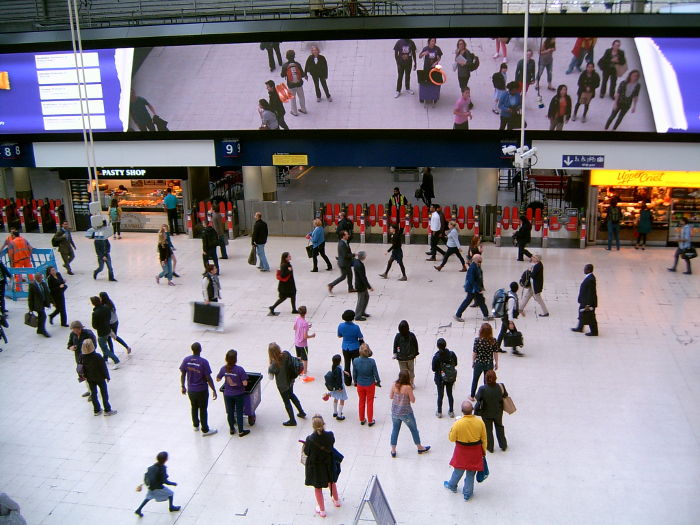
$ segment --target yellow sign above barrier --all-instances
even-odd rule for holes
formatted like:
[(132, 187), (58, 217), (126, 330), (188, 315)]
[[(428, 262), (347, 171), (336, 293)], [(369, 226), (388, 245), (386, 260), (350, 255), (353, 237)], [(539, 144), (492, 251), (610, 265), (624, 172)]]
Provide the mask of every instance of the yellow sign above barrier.
[(591, 170), (591, 186), (612, 186), (657, 187), (700, 188), (700, 172), (674, 171), (619, 170)]
[(305, 166), (309, 164), (308, 159), (308, 155), (304, 154), (272, 154), (272, 164), (276, 166), (283, 166), (287, 165), (298, 166)]

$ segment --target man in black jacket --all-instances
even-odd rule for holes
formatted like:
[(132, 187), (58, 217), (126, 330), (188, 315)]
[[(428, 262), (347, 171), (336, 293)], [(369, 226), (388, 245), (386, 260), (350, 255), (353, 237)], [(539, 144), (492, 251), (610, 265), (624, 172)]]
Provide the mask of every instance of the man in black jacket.
[(286, 112), (284, 105), (281, 101), (276, 89), (274, 81), (268, 79), (265, 83), (269, 101), (270, 108), (277, 118), (278, 124), (281, 129), (287, 130), (289, 129), (284, 119)]
[(348, 280), (348, 292), (351, 293), (357, 291), (353, 288), (352, 265), (354, 256), (350, 248), (348, 241), (349, 235), (347, 231), (342, 231), (338, 233), (342, 236), (341, 237), (338, 243), (338, 254), (337, 259), (341, 274), (339, 278), (328, 284), (328, 292), (332, 295), (334, 286), (346, 279)]
[(579, 309), (578, 323), (577, 327), (570, 329), (575, 332), (583, 332), (583, 326), (587, 324), (590, 326), (590, 332), (586, 333), (587, 336), (598, 336), (598, 327), (595, 312), (597, 305), (597, 294), (596, 279), (593, 273), (594, 268), (592, 264), (586, 264), (584, 268), (585, 277), (581, 284), (578, 297)]
[(518, 249), (518, 254), (517, 261), (524, 261), (523, 255), (526, 255), (529, 259), (533, 255), (526, 248), (527, 244), (531, 241), (531, 232), (532, 226), (525, 215), (520, 215), (520, 222), (522, 223), (514, 235)]
[(353, 239), (353, 222), (348, 219), (345, 212), (340, 212), (336, 232), (339, 239), (341, 238), (340, 231), (344, 231), (348, 232), (348, 246)]
[(45, 328), (46, 316), (44, 309), (50, 306), (50, 292), (48, 287), (43, 278), (43, 274), (37, 273), (34, 278), (34, 282), (30, 282), (28, 289), (28, 307), (30, 311), (36, 312), (38, 319), (37, 333), (47, 337), (52, 337), (47, 332)]
[[(97, 346), (97, 339), (94, 333), (90, 330), (84, 327), (80, 321), (73, 321), (70, 325), (70, 332), (67, 344), (67, 349), (73, 351), (76, 365), (82, 364), (82, 355), (81, 351), (83, 342), (88, 339), (90, 339), (95, 347)], [(90, 390), (89, 385), (87, 391), (83, 393), (83, 397), (90, 397)]]
[(543, 266), (540, 255), (532, 254), (530, 259), (533, 266), (529, 271), (530, 273), (530, 286), (523, 285), (524, 289), (524, 293), (523, 300), (519, 307), (520, 314), (524, 315), (524, 310), (530, 299), (534, 297), (535, 301), (538, 303), (543, 312), (538, 315), (541, 317), (549, 317), (549, 312), (541, 296), (543, 288)]
[(364, 264), (366, 254), (363, 250), (357, 253), (356, 259), (351, 263), (354, 270), (355, 278), (355, 285), (358, 296), (355, 312), (355, 321), (364, 321), (370, 316), (366, 311), (369, 299), (369, 291), (373, 291), (373, 289), (368, 281)]
[(57, 248), (62, 258), (64, 263), (63, 265), (69, 275), (73, 275), (73, 273), (70, 264), (75, 257), (75, 252), (76, 246), (72, 238), (72, 235), (69, 229), (68, 222), (64, 221), (54, 236), (54, 240), (58, 243)]
[(204, 269), (207, 270), (210, 258), (213, 262), (219, 274), (220, 274), (219, 264), (216, 249), (219, 245), (219, 237), (210, 220), (208, 221), (202, 233), (202, 249)]
[(113, 370), (120, 368), (120, 361), (112, 349), (110, 348), (108, 339), (112, 330), (110, 325), (111, 311), (107, 305), (102, 304), (100, 297), (94, 296), (90, 298), (93, 307), (92, 320), (91, 325), (97, 332), (97, 336), (98, 344), (103, 353), (103, 357), (106, 363), (110, 356), (114, 363)]
[(263, 221), (261, 212), (255, 212), (255, 218), (256, 220), (254, 224), (251, 240), (252, 244), (256, 249), (256, 253), (259, 261), (259, 269), (264, 272), (269, 272), (270, 270), (268, 262), (266, 258), (265, 250), (265, 246), (268, 236), (268, 225)]

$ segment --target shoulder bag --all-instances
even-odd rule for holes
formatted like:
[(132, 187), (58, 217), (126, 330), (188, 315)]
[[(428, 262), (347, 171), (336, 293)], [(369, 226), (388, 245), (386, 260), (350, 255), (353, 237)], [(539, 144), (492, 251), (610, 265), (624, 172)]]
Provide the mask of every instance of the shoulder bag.
[(505, 389), (502, 383), (499, 385), (501, 389), (503, 396), (503, 410), (510, 415), (516, 412), (516, 407), (511, 397), (505, 394)]
[(313, 247), (310, 241), (305, 248), (306, 249), (307, 257), (309, 258), (313, 258)]

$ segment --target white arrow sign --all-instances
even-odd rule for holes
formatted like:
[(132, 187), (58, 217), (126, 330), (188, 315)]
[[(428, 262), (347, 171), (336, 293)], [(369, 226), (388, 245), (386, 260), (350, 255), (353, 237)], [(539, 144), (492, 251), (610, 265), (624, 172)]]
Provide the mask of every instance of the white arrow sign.
[(573, 162), (572, 158), (568, 156), (566, 157), (565, 157), (563, 162), (566, 166), (570, 166)]

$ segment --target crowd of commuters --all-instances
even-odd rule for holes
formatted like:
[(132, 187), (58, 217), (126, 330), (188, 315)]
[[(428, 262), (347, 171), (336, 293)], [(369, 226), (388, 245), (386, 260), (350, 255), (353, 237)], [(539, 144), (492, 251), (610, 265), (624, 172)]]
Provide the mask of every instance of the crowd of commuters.
[[(503, 452), (508, 448), (503, 421), (504, 401), (509, 395), (505, 385), (496, 382), (500, 354), (508, 333), (517, 333), (513, 320), (524, 314), (531, 297), (539, 305), (539, 317), (550, 317), (542, 295), (544, 288), (544, 267), (541, 255), (529, 253), (530, 225), (524, 216), (515, 235), (520, 261), (525, 254), (531, 263), (519, 281), (504, 288), (502, 306), (489, 311), (486, 300), (482, 265), (485, 257), (478, 235), (471, 240), (464, 262), (456, 224), (450, 221), (446, 235), (440, 205), (432, 204), (429, 261), (440, 251), (445, 255), (440, 270), (451, 255), (456, 253), (466, 274), (464, 288), (467, 295), (453, 318), (463, 323), (462, 314), (472, 302), (482, 311), (484, 321), (472, 346), (470, 399), (461, 402), (462, 417), (454, 422), (448, 438), (456, 444), (450, 464), (454, 470), (444, 487), (456, 493), (458, 481), (464, 476), (463, 499), (472, 498), (474, 479), (488, 475), (485, 453), (494, 451), (496, 441)], [(110, 404), (108, 384), (111, 379), (107, 363), (112, 358), (114, 371), (121, 363), (114, 350), (113, 340), (125, 347), (127, 358), (133, 350), (118, 334), (117, 308), (106, 291), (90, 298), (94, 333), (77, 320), (68, 325), (64, 294), (68, 285), (54, 266), (48, 270), (46, 281), (43, 274), (36, 274), (29, 285), (29, 309), (38, 315), (37, 333), (47, 336), (44, 310), (52, 304), (56, 307), (48, 319), (60, 316), (62, 326), (71, 326), (67, 348), (73, 352), (79, 381), (86, 383), (87, 391), (82, 394), (92, 404), (94, 415), (112, 416), (118, 412)], [(366, 308), (372, 288), (367, 279), (364, 251), (351, 252), (349, 226), (344, 222), (339, 232), (338, 263), (342, 275), (327, 288), (348, 279), (350, 292), (357, 293), (357, 308), (344, 310), (337, 331), (342, 353), (333, 355), (324, 383), (327, 393), (323, 399), (333, 399), (332, 417), (339, 422), (346, 420), (344, 412), (353, 388), (356, 392), (359, 424), (371, 427), (376, 424), (374, 402), (377, 388), (381, 387), (379, 368), (357, 322), (371, 317)], [(315, 381), (309, 373), (309, 339), (314, 338), (305, 306), (296, 307), (296, 286), (289, 252), (283, 252), (277, 274), (279, 299), (269, 310), (274, 317), (276, 306), (290, 298), (293, 313), (298, 314), (293, 326), (296, 357), (273, 342), (268, 344), (269, 375), (277, 387), (288, 418), (281, 425), (291, 427), (308, 416), (294, 390), (296, 378), (306, 383)], [(390, 456), (395, 459), (401, 425), (407, 425), (419, 456), (432, 448), (422, 443), (412, 404), (416, 403), (415, 382), (419, 343), (407, 320), (400, 321), (391, 350), (399, 368), (388, 394), (391, 404)], [(335, 438), (319, 414), (312, 418), (313, 432), (303, 442), (306, 484), (315, 488), (316, 514), (326, 516), (322, 490), (328, 487), (335, 507), (341, 506), (336, 486), (343, 456), (334, 448)], [(180, 365), (182, 394), (190, 398), (192, 427), (206, 437), (219, 432), (208, 424), (209, 389), (216, 401), (217, 391), (208, 360), (202, 357), (202, 347), (196, 341)], [(247, 389), (250, 377), (239, 361), (238, 351), (229, 349), (215, 378), (221, 385), (230, 435), (247, 436), (251, 431), (245, 425)], [(455, 418), (455, 385), (458, 374), (458, 357), (440, 337), (430, 365), (436, 388), (436, 418), (442, 418), (445, 393), (449, 418)], [(578, 296), (578, 325), (571, 330), (580, 332), (589, 325), (588, 336), (598, 336), (596, 280), (592, 263), (586, 265)], [(177, 512), (165, 467), (167, 452), (161, 452), (144, 477), (149, 492), (135, 513), (142, 517), (142, 509), (150, 500), (169, 501), (169, 509)], [(219, 234), (209, 245), (204, 232), (206, 270), (201, 282), (205, 302), (216, 302), (222, 297), (217, 265), (207, 262), (223, 244)], [(264, 248), (267, 241), (267, 226), (257, 212), (252, 244), (263, 271), (268, 271)], [(172, 246), (166, 224), (158, 235), (158, 254), (169, 282), (172, 278)], [(386, 278), (393, 261), (399, 263), (405, 281), (400, 228), (391, 225), (390, 260), (382, 277)], [(682, 256), (690, 274), (690, 225), (685, 217), (672, 272)], [(314, 255), (321, 255), (331, 265), (321, 247), (325, 243), (322, 224), (315, 220), (315, 230), (308, 235)], [(496, 338), (491, 321), (500, 319), (500, 331)], [(438, 244), (445, 239), (448, 251), (444, 252)], [(644, 247), (646, 239), (640, 239), (635, 247)], [(640, 234), (646, 228), (641, 217)], [(70, 231), (64, 224), (62, 236)], [(517, 294), (523, 288), (522, 301)], [(216, 232), (211, 222), (207, 227)], [(514, 347), (514, 354), (523, 355)]]

